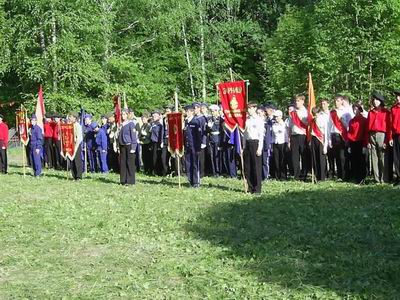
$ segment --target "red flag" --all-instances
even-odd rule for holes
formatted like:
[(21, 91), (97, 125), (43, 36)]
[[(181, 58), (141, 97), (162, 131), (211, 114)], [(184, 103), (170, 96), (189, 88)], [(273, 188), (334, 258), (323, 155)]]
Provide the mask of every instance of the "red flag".
[(168, 130), (169, 136), (168, 140), (169, 144), (168, 145), (168, 149), (172, 156), (173, 155), (177, 155), (181, 157), (182, 157), (184, 153), (183, 134), (183, 127), (182, 129), (183, 118), (182, 113), (169, 113), (168, 115), (167, 113), (168, 125)]
[(225, 126), (232, 132), (237, 126), (241, 131), (245, 131), (245, 126), (247, 115), (246, 81), (237, 81), (235, 82), (230, 82), (222, 83), (218, 84), (218, 89), (223, 111), (225, 118)]
[(68, 158), (71, 160), (73, 160), (75, 156), (75, 151), (74, 130), (74, 124), (68, 123), (63, 123), (60, 125), (61, 129), (61, 153), (64, 158)]
[(40, 85), (38, 95), (37, 103), (36, 108), (36, 112), (35, 112), (37, 119), (37, 124), (42, 130), (42, 132), (44, 132), (44, 128), (43, 119), (45, 115), (45, 108), (43, 94), (42, 85)]
[(16, 113), (16, 126), (17, 126), (20, 139), (21, 143), (23, 143), (26, 147), (29, 141), (28, 128), (27, 116), (27, 112), (25, 108), (21, 107), (21, 109), (17, 110)]
[(122, 125), (121, 124), (121, 100), (119, 95), (117, 95), (113, 97), (114, 110), (115, 120), (118, 126)]

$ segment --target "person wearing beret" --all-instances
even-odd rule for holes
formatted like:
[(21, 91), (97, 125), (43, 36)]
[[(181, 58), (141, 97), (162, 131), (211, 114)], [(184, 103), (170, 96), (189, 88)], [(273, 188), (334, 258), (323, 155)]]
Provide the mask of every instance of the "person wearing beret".
[(211, 167), (211, 173), (213, 176), (217, 176), (221, 175), (221, 147), (222, 125), (222, 118), (220, 117), (219, 106), (214, 104), (209, 107), (212, 114), (208, 120), (207, 125), (207, 130), (209, 138), (210, 159)]
[(70, 167), (72, 175), (75, 181), (76, 180), (80, 180), (82, 179), (83, 167), (82, 159), (81, 155), (82, 151), (83, 136), (82, 127), (79, 122), (78, 115), (77, 113), (70, 113), (68, 117), (68, 122), (72, 123), (74, 128), (74, 146), (75, 144), (74, 153), (74, 159), (72, 160), (68, 159), (70, 163)]
[(108, 173), (109, 171), (107, 160), (108, 142), (107, 136), (106, 132), (107, 128), (105, 125), (101, 126), (93, 121), (92, 126), (94, 128), (95, 136), (95, 145), (96, 151), (98, 155), (98, 159), (100, 167), (100, 172), (103, 173)]
[(8, 164), (7, 160), (7, 156), (8, 138), (9, 140), (8, 132), (9, 130), (7, 125), (3, 120), (3, 115), (0, 114), (0, 173), (6, 174), (7, 172)]
[(138, 142), (136, 128), (135, 124), (132, 120), (128, 118), (129, 110), (127, 109), (123, 109), (121, 114), (121, 118), (122, 122), (118, 138), (120, 153), (120, 183), (123, 185), (135, 185), (135, 175), (136, 171), (135, 158), (135, 154), (137, 147)]
[(400, 183), (400, 90), (395, 90), (394, 93), (396, 97), (395, 103), (392, 107), (391, 109), (392, 129), (392, 135), (393, 143), (392, 141), (393, 151), (393, 157), (396, 177), (395, 185), (399, 185)]
[(201, 149), (199, 155), (200, 176), (201, 177), (203, 177), (205, 172), (205, 154), (207, 145), (207, 141), (206, 128), (207, 121), (206, 117), (202, 114), (202, 103), (198, 102), (194, 102), (193, 104), (194, 112), (194, 118), (197, 119), (200, 124), (201, 134)]
[(268, 103), (262, 108), (265, 112), (265, 116), (264, 123), (265, 131), (263, 145), (262, 163), (263, 165), (262, 179), (265, 180), (275, 175), (273, 166), (274, 166), (272, 146), (273, 145), (272, 138), (272, 126), (274, 122), (274, 112), (275, 108), (272, 104)]
[(188, 177), (189, 183), (191, 187), (198, 188), (200, 185), (200, 156), (201, 148), (203, 137), (203, 132), (202, 125), (199, 119), (195, 117), (194, 113), (194, 109), (195, 109), (193, 105), (189, 105), (185, 107), (186, 114), (186, 118), (184, 126), (184, 134), (185, 156), (185, 161), (186, 173)]
[(119, 173), (120, 171), (119, 164), (118, 143), (118, 139), (119, 127), (116, 121), (114, 113), (110, 113), (107, 115), (108, 119), (108, 128), (107, 133), (109, 142), (108, 157), (108, 166), (114, 171), (112, 172)]
[(61, 119), (59, 115), (54, 113), (53, 117), (52, 128), (53, 135), (52, 136), (52, 144), (53, 154), (54, 162), (53, 160), (54, 167), (56, 170), (60, 170), (64, 169), (65, 161), (61, 155)]
[(41, 128), (37, 124), (37, 119), (36, 115), (32, 115), (31, 120), (30, 138), (31, 145), (30, 152), (31, 159), (33, 171), (35, 177), (41, 176), (42, 170), (42, 160), (41, 162), (43, 147), (43, 132)]
[(138, 131), (138, 139), (141, 146), (142, 152), (142, 158), (143, 170), (144, 174), (149, 175), (151, 175), (152, 171), (152, 151), (151, 144), (152, 146), (151, 139), (151, 132), (152, 126), (149, 121), (150, 117), (149, 113), (148, 112), (144, 112), (141, 117), (141, 124)]
[(384, 96), (376, 91), (372, 93), (372, 103), (373, 107), (369, 112), (367, 120), (367, 127), (365, 139), (368, 148), (371, 149), (372, 163), (374, 178), (377, 183), (381, 183), (390, 181), (390, 176), (389, 169), (393, 167), (388, 160), (389, 153), (388, 149), (393, 142), (392, 139), (392, 129), (390, 113), (385, 107)]

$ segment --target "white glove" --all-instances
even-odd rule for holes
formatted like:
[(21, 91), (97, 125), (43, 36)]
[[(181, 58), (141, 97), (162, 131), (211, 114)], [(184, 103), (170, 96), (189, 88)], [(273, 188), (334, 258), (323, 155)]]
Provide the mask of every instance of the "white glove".
[(348, 148), (347, 150), (350, 155), (351, 153), (351, 148)]
[(135, 153), (135, 150), (130, 150), (130, 153), (133, 154)]
[(206, 148), (206, 144), (201, 144), (201, 149), (205, 149)]
[(366, 147), (363, 147), (362, 152), (364, 155), (367, 154), (368, 151)]

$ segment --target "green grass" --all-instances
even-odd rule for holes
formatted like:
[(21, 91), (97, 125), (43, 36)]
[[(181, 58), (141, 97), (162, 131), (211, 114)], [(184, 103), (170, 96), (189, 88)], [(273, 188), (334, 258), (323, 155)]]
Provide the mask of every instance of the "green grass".
[(136, 187), (119, 187), (117, 175), (92, 175), (80, 182), (69, 180), (64, 172), (46, 171), (43, 178), (23, 177), (19, 161), (20, 149), (10, 152), (10, 174), (0, 176), (0, 299), (24, 298), (35, 299), (60, 298), (99, 299), (103, 298), (154, 299), (400, 299), (400, 191), (388, 185), (369, 185), (360, 187), (349, 184), (329, 182), (317, 185), (295, 182), (269, 182), (264, 184), (262, 196), (244, 195), (241, 181), (226, 179), (204, 179), (200, 189), (178, 188), (176, 179), (138, 175)]

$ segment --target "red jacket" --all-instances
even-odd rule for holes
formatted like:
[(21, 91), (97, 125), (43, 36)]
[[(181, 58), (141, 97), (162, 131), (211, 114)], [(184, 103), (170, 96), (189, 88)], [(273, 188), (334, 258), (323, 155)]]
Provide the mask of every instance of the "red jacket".
[(400, 104), (395, 104), (391, 109), (392, 128), (392, 134), (395, 135), (400, 135)]
[(52, 122), (52, 127), (53, 133), (52, 137), (54, 141), (59, 141), (61, 138), (60, 133), (61, 135), (61, 129), (60, 124), (56, 123), (57, 122)]
[(379, 109), (381, 110), (374, 109), (370, 110), (368, 116), (368, 127), (366, 136), (366, 140), (368, 141), (369, 135), (372, 133), (377, 132), (381, 132), (385, 133), (385, 141), (386, 145), (391, 139), (392, 141), (392, 133), (391, 116), (390, 112), (386, 109), (384, 108)]
[(8, 144), (8, 133), (8, 127), (6, 123), (2, 122), (0, 124), (0, 150), (3, 147), (7, 148)]
[(347, 135), (347, 137), (350, 142), (354, 142), (363, 141), (363, 145), (366, 146), (369, 140), (365, 140), (366, 133), (367, 127), (367, 118), (360, 114), (354, 117), (349, 123), (349, 127)]
[(53, 133), (52, 122), (45, 122), (43, 126), (44, 126), (44, 138), (51, 138), (53, 137)]

